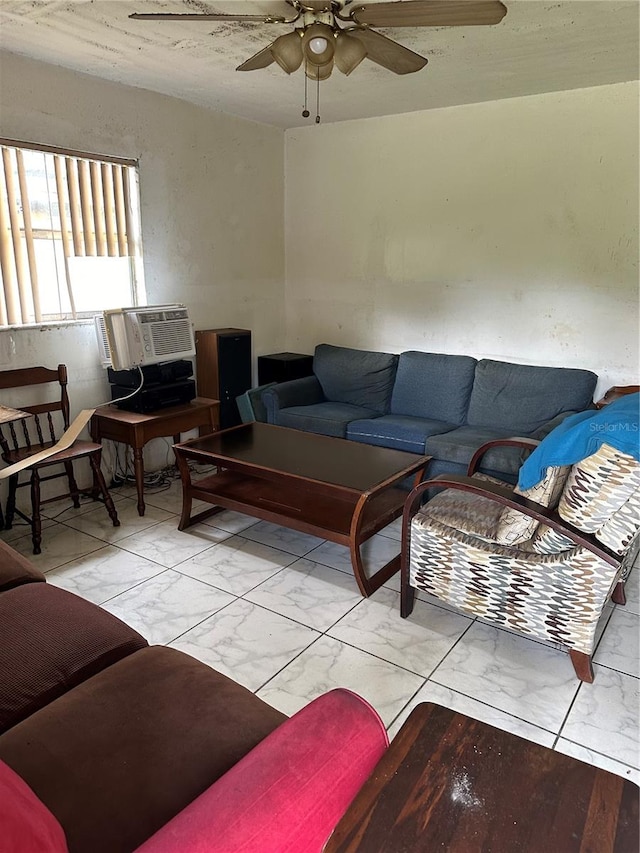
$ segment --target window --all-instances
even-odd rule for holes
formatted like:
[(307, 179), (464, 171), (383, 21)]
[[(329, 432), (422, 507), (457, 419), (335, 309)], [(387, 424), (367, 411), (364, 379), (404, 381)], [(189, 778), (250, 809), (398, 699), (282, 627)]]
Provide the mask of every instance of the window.
[(2, 274), (2, 289), (0, 293), (0, 327), (88, 317), (104, 309), (145, 303), (143, 280), (137, 167), (135, 161), (103, 157), (0, 139), (2, 162), (0, 170), (0, 266)]

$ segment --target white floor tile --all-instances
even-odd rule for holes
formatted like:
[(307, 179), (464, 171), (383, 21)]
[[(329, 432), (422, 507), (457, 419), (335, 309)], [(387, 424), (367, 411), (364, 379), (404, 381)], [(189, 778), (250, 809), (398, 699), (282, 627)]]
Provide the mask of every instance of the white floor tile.
[(581, 746), (563, 738), (559, 738), (554, 750), (573, 757), (586, 763), (600, 768), (606, 770), (640, 785), (640, 770), (626, 765), (585, 747)]
[(400, 595), (390, 590), (380, 589), (370, 598), (363, 600), (328, 631), (329, 635), (427, 678), (471, 624), (472, 620), (418, 601), (411, 616), (407, 620), (400, 617)]
[(47, 572), (47, 581), (56, 586), (63, 588), (97, 604), (102, 604), (115, 596), (164, 571), (163, 567), (142, 557), (130, 553), (108, 544), (101, 549), (72, 562)]
[(577, 679), (568, 655), (517, 635), (475, 622), (431, 676), (432, 680), (456, 691), (470, 695), (491, 706), (545, 729), (558, 733), (580, 683)]
[[(18, 540), (27, 536), (31, 536), (31, 526), (20, 519), (14, 519), (12, 528), (8, 530), (2, 529), (0, 532), (0, 538), (5, 542), (15, 547), (14, 543)], [(43, 531), (47, 528), (50, 528), (56, 524), (56, 522), (46, 517), (42, 517), (41, 527)]]
[(552, 747), (556, 736), (553, 733), (478, 701), (470, 697), (428, 681), (402, 711), (389, 729), (389, 734), (391, 738), (395, 736), (411, 712), (419, 703), (430, 702), (453, 710), (513, 734), (547, 747)]
[(32, 538), (30, 532), (25, 536), (10, 543), (12, 547), (31, 560), (35, 567), (41, 571), (45, 572), (72, 561), (105, 547), (104, 541), (57, 523), (43, 529), (41, 548), (41, 553), (37, 555), (33, 554)]
[(105, 609), (117, 616), (144, 636), (150, 644), (167, 644), (195, 626), (218, 610), (234, 600), (233, 596), (171, 570), (166, 570), (160, 574), (119, 595), (104, 605)]
[(245, 537), (296, 555), (300, 557), (304, 556), (324, 541), (317, 537), (286, 528), (265, 521), (261, 521), (242, 531)]
[(362, 600), (361, 595), (354, 579), (341, 572), (304, 558), (298, 560), (245, 595), (246, 599), (317, 630), (324, 631)]
[[(377, 534), (361, 545), (361, 554), (367, 576), (371, 576), (376, 571), (400, 553), (399, 543), (394, 539)], [(349, 548), (339, 544), (325, 541), (306, 555), (308, 558), (346, 573), (353, 575), (353, 571)]]
[[(160, 509), (165, 510), (172, 514), (180, 515), (182, 511), (182, 505), (183, 497), (181, 480), (171, 482), (168, 487), (157, 489), (145, 490), (144, 497), (146, 508), (145, 516), (151, 506)], [(200, 501), (192, 501), (192, 516), (208, 507), (207, 503)]]
[(595, 662), (635, 677), (640, 678), (640, 616), (626, 611), (624, 607), (616, 607), (607, 625), (606, 629), (593, 658)]
[(114, 543), (141, 532), (163, 521), (175, 518), (171, 513), (153, 506), (147, 506), (144, 517), (139, 515), (135, 502), (128, 500), (120, 500), (116, 505), (120, 526), (114, 527), (105, 508), (95, 509), (76, 516), (65, 514), (65, 524), (72, 528), (97, 537), (109, 542)]
[(318, 633), (291, 620), (243, 600), (236, 600), (219, 612), (184, 634), (170, 645), (195, 657), (250, 689), (255, 691), (285, 666), (318, 637)]
[(402, 517), (400, 517), (379, 532), (383, 535), (400, 541), (402, 536)]
[(118, 547), (147, 558), (167, 568), (172, 568), (198, 554), (227, 537), (226, 532), (200, 524), (181, 532), (177, 528), (177, 517), (171, 516), (169, 520), (118, 541)]
[(215, 514), (203, 522), (208, 525), (213, 526), (233, 534), (239, 533), (259, 523), (258, 519), (248, 515), (230, 510), (225, 510)]
[(242, 595), (263, 582), (297, 559), (295, 555), (237, 536), (233, 536), (225, 531), (220, 531), (229, 538), (177, 566), (177, 570), (184, 574), (204, 581), (238, 596)]
[(336, 687), (346, 687), (366, 698), (378, 712), (387, 726), (424, 682), (423, 678), (323, 635), (256, 693), (264, 700), (290, 716), (318, 696)]
[[(83, 496), (80, 499), (80, 506), (77, 508), (73, 506), (70, 498), (66, 501), (57, 502), (43, 506), (41, 512), (43, 518), (46, 517), (59, 522), (65, 522), (70, 518), (75, 518), (85, 513), (99, 509), (106, 514), (108, 520), (110, 521), (106, 507), (101, 501), (96, 501), (89, 497)], [(117, 509), (119, 503), (125, 499), (123, 495), (113, 494), (111, 496)]]
[(640, 683), (638, 678), (595, 665), (595, 681), (591, 684), (581, 684), (578, 694), (560, 734), (564, 738), (573, 742), (636, 768), (640, 768), (640, 740), (639, 733), (640, 697)]

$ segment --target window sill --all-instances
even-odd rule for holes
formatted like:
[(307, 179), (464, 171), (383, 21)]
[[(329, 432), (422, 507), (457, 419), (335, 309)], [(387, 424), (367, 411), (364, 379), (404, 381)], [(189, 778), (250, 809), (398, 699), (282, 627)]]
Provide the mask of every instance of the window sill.
[(0, 328), (0, 333), (5, 332), (10, 332), (12, 333), (24, 331), (47, 331), (57, 329), (72, 328), (84, 325), (94, 325), (94, 317), (92, 317), (73, 320), (61, 320), (28, 324), (13, 325), (5, 326)]

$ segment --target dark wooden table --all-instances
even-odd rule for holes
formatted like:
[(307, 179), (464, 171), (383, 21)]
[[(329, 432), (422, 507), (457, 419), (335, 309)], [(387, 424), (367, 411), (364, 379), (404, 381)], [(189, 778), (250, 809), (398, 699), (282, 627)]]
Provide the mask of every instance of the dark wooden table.
[(199, 397), (190, 402), (144, 414), (121, 409), (111, 405), (98, 408), (90, 421), (90, 431), (93, 441), (100, 443), (104, 439), (125, 443), (133, 449), (138, 512), (140, 516), (144, 515), (145, 509), (144, 496), (144, 473), (143, 446), (154, 438), (171, 436), (175, 442), (179, 442), (182, 433), (198, 428), (202, 431), (213, 432), (218, 428), (219, 401)]
[(432, 703), (422, 703), (414, 709), (328, 841), (323, 853), (414, 853), (440, 851), (448, 853), (588, 853), (637, 853), (639, 846), (639, 789), (633, 782)]
[[(312, 534), (349, 547), (354, 575), (363, 595), (368, 596), (400, 569), (400, 553), (368, 578), (360, 551), (361, 544), (401, 515), (408, 492), (397, 487), (402, 480), (413, 476), (416, 483), (421, 479), (430, 457), (363, 444), (262, 423), (249, 423), (202, 438), (185, 442), (174, 447), (183, 485), (183, 510), (179, 526), (181, 530), (226, 508), (235, 510), (303, 532)], [(217, 474), (192, 483), (188, 459), (218, 466)], [(192, 499), (208, 502), (215, 505), (191, 518)]]

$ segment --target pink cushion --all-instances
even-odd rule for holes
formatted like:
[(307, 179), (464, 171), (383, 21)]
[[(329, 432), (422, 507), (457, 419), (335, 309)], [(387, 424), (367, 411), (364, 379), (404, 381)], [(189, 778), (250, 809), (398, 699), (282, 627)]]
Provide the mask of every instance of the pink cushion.
[(0, 760), (0, 848), (3, 853), (69, 853), (63, 830), (54, 816), (36, 796), (29, 786), (4, 762)]
[(253, 853), (319, 853), (330, 834), (388, 746), (386, 731), (377, 713), (362, 698), (345, 689), (335, 689), (316, 699), (269, 735), (230, 770), (139, 848), (138, 853)]

